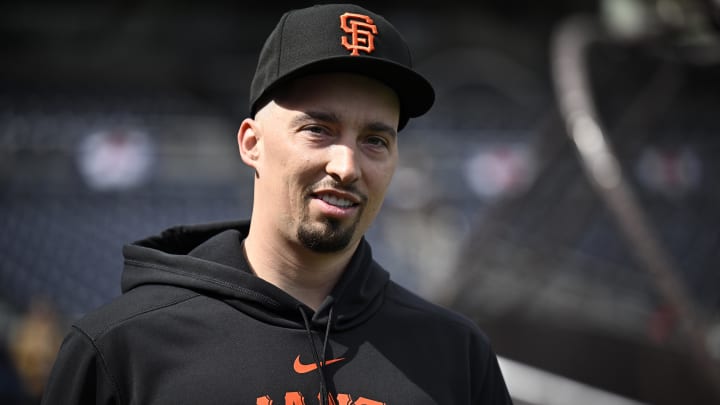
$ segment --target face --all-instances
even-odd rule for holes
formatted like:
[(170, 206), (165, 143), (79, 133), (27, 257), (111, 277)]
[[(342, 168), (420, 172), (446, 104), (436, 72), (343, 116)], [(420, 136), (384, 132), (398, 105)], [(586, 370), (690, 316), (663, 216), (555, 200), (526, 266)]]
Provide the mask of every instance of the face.
[[(378, 213), (398, 161), (397, 128), (399, 117), (399, 104), (394, 91), (377, 81), (361, 76), (345, 74), (325, 74), (300, 78), (288, 85), (277, 97), (258, 112), (254, 120), (246, 120), (240, 130), (250, 130), (250, 137), (243, 159), (256, 170), (255, 210), (261, 209), (259, 217), (283, 238), (318, 253), (336, 252), (355, 247)], [(253, 222), (255, 227), (256, 216), (254, 211)]]

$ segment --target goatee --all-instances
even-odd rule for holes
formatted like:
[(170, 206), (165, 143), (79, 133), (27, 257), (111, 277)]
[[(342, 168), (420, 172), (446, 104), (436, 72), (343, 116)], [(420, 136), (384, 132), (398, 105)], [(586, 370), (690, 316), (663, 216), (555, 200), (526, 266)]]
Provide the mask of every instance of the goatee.
[(306, 223), (300, 225), (297, 232), (298, 240), (307, 248), (318, 253), (332, 253), (340, 251), (346, 248), (350, 243), (356, 228), (356, 222), (345, 228), (342, 227), (341, 222), (327, 217), (321, 226), (312, 226)]

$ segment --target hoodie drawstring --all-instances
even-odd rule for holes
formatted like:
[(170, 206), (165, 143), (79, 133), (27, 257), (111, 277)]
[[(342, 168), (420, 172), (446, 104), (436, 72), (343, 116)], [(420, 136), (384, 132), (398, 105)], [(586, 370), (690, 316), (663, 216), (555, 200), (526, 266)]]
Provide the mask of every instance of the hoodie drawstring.
[(309, 319), (301, 305), (298, 308), (304, 321), (306, 331), (316, 365), (320, 381), (320, 405), (328, 405), (328, 399), (327, 384), (323, 369), (325, 364), (326, 358), (327, 345), (329, 337), (333, 312), (333, 306), (330, 306), (321, 352), (319, 355), (313, 336)]

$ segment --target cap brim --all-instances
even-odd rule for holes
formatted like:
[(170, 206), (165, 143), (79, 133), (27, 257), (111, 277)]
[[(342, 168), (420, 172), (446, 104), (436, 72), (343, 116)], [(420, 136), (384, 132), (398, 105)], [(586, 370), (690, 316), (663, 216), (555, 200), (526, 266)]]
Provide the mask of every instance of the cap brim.
[[(403, 65), (379, 58), (350, 56), (339, 56), (309, 63), (284, 74), (269, 86), (265, 91), (255, 102), (256, 103), (267, 94), (288, 81), (299, 77), (321, 73), (352, 73), (370, 77), (383, 83), (395, 91), (398, 96), (401, 108), (401, 116), (400, 129), (404, 126), (408, 119), (420, 116), (426, 113), (434, 103), (435, 95), (432, 85), (421, 75)], [(254, 104), (253, 111), (260, 107)]]

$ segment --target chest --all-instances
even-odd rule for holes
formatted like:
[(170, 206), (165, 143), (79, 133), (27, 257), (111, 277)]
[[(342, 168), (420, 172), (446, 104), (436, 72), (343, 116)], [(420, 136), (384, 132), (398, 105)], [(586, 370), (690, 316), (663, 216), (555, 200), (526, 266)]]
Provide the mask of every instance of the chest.
[[(320, 404), (320, 374), (307, 333), (301, 330), (288, 330), (262, 324), (249, 323), (239, 328), (227, 325), (223, 328), (205, 329), (191, 335), (187, 333), (173, 336), (172, 328), (154, 332), (169, 334), (148, 339), (138, 338), (133, 341), (153, 341), (166, 342), (149, 350), (129, 350), (133, 355), (121, 357), (113, 372), (123, 395), (131, 404), (201, 404), (205, 403), (275, 405), (305, 405)], [(455, 387), (467, 387), (470, 383), (460, 370), (464, 368), (442, 354), (429, 352), (426, 343), (401, 335), (386, 335), (364, 331), (333, 335), (327, 348), (325, 365), (322, 370), (330, 395), (330, 405), (401, 405), (460, 404), (468, 402), (466, 394)], [(316, 351), (320, 352), (322, 345), (320, 336), (312, 335)]]

